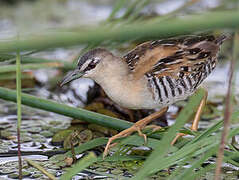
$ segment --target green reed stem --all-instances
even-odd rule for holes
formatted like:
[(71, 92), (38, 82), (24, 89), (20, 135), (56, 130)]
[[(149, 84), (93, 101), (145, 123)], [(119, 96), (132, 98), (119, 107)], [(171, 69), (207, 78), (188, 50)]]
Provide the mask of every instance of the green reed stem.
[[(27, 70), (31, 69), (31, 70), (35, 69), (50, 68), (55, 68), (62, 67), (63, 65), (63, 63), (55, 62), (51, 62), (53, 63), (34, 63), (21, 65), (21, 69), (23, 70)], [(17, 65), (4, 65), (0, 66), (0, 73), (13, 72), (18, 68)]]
[(97, 43), (105, 41), (130, 41), (128, 40), (143, 38), (148, 39), (152, 39), (169, 37), (179, 35), (193, 33), (191, 32), (210, 30), (222, 28), (235, 28), (239, 27), (239, 23), (238, 19), (239, 15), (239, 12), (231, 10), (232, 11), (226, 11), (214, 12), (206, 13), (202, 15), (193, 15), (182, 18), (173, 19), (169, 21), (166, 21), (156, 24), (150, 21), (144, 22), (127, 24), (123, 25), (118, 28), (114, 28), (105, 26), (94, 27), (88, 28), (82, 28), (73, 32), (69, 30), (61, 31), (50, 32), (34, 34), (28, 36), (22, 37), (19, 41), (18, 39), (6, 41), (0, 43), (0, 52), (14, 52), (18, 50), (31, 50), (70, 46), (82, 44)]
[(58, 180), (53, 176), (55, 175), (53, 175), (47, 171), (41, 166), (37, 163), (29, 159), (25, 159), (29, 164), (37, 169), (47, 176), (50, 180)]
[[(60, 103), (54, 102), (54, 101), (41, 98), (24, 93), (21, 94), (22, 98), (22, 104), (25, 105), (35, 108), (57, 113), (66, 116), (81, 120), (87, 122), (96, 124), (107, 127), (112, 128), (116, 130), (123, 130), (128, 128), (132, 126), (134, 124), (132, 123), (127, 121), (97, 113), (85, 110), (86, 109), (71, 107)], [(0, 99), (16, 102), (16, 91), (14, 90), (9, 89), (1, 87), (0, 88)], [(161, 137), (160, 135), (156, 134), (151, 134), (153, 135), (149, 135), (149, 137), (160, 139)]]
[[(56, 59), (47, 59), (39, 57), (23, 56), (21, 56), (21, 64), (27, 64), (29, 66), (29, 64), (37, 63), (41, 64), (50, 63), (55, 63), (55, 64), (58, 68), (63, 68), (61, 69), (67, 70), (74, 69), (75, 67), (75, 65), (71, 62), (67, 62)], [(11, 54), (0, 54), (0, 62), (4, 62), (14, 60), (14, 64), (15, 62), (15, 56)], [(24, 68), (24, 65), (21, 65), (22, 69)], [(58, 67), (57, 63), (59, 63), (59, 67)], [(33, 69), (32, 68), (32, 67), (28, 67), (29, 68)], [(43, 68), (45, 68), (44, 66)], [(60, 65), (61, 64), (63, 65)], [(36, 67), (37, 69), (37, 66)]]
[(17, 131), (18, 147), (18, 155), (19, 171), (19, 179), (21, 180), (22, 178), (22, 167), (21, 150), (20, 136), (21, 122), (21, 61), (20, 54), (21, 53), (17, 52), (16, 59), (16, 79), (17, 95)]

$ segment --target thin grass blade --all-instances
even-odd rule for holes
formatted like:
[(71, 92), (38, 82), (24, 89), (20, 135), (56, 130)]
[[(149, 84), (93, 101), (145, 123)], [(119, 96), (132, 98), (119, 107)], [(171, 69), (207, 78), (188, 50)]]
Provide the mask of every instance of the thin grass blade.
[(18, 166), (19, 172), (19, 179), (21, 180), (22, 178), (22, 165), (21, 148), (21, 136), (20, 132), (21, 128), (21, 121), (22, 117), (21, 106), (21, 74), (21, 59), (20, 54), (21, 53), (17, 52), (16, 60), (16, 64), (15, 68), (16, 72), (16, 79), (17, 97), (17, 132), (18, 150), (18, 158), (19, 168)]

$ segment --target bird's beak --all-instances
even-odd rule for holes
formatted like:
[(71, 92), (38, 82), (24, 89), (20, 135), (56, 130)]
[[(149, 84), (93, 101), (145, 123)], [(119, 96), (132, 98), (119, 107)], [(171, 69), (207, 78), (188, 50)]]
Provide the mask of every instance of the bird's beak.
[(82, 71), (81, 73), (79, 69), (75, 69), (74, 71), (68, 74), (64, 77), (62, 82), (61, 82), (60, 86), (62, 86), (70, 82), (83, 76), (84, 74)]

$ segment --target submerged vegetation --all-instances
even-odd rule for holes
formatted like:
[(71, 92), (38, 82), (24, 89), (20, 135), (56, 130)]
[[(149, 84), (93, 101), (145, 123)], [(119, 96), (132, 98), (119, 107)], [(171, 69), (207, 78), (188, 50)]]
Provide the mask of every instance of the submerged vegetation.
[[(83, 1), (73, 6), (93, 6), (99, 8), (103, 6), (110, 7), (110, 12), (107, 16), (93, 24), (76, 24), (66, 28), (58, 27), (40, 32), (35, 29), (27, 30), (17, 29), (17, 36), (1, 37), (0, 46), (0, 105), (1, 109), (0, 128), (0, 178), (13, 179), (31, 178), (36, 179), (81, 179), (85, 178), (116, 179), (177, 179), (218, 179), (222, 177), (226, 179), (239, 179), (239, 93), (238, 88), (239, 50), (238, 21), (239, 13), (237, 0), (229, 0), (215, 1), (215, 5), (211, 8), (205, 1), (197, 0), (182, 1), (178, 6), (176, 2), (141, 0), (118, 0), (105, 2)], [(99, 46), (112, 50), (117, 54), (121, 55), (139, 43), (151, 39), (157, 39), (188, 34), (228, 34), (230, 37), (222, 48), (219, 59), (220, 72), (215, 76), (223, 75), (219, 79), (225, 78), (226, 84), (216, 80), (208, 80), (209, 99), (202, 115), (199, 129), (196, 133), (187, 128), (205, 92), (200, 89), (186, 101), (175, 104), (164, 117), (158, 119), (154, 122), (164, 127), (156, 132), (147, 129), (143, 131), (148, 135), (147, 144), (142, 137), (136, 134), (117, 140), (117, 145), (113, 147), (110, 155), (103, 159), (102, 153), (109, 137), (129, 127), (135, 122), (153, 112), (147, 110), (130, 111), (122, 108), (112, 102), (104, 93), (100, 87), (87, 80), (82, 80), (63, 88), (59, 87), (60, 80), (66, 72), (73, 69), (80, 54)], [(73, 1), (51, 2), (46, 1), (38, 2), (27, 2), (23, 1), (14, 8), (21, 8), (25, 5), (46, 7), (48, 2), (51, 7), (65, 6)], [(170, 143), (179, 131), (190, 135), (182, 138), (173, 146)], [(49, 18), (56, 23), (60, 21), (52, 11)], [(172, 10), (163, 13), (157, 9), (173, 6)], [(25, 26), (23, 21), (20, 26)], [(61, 59), (59, 54), (64, 54)]]

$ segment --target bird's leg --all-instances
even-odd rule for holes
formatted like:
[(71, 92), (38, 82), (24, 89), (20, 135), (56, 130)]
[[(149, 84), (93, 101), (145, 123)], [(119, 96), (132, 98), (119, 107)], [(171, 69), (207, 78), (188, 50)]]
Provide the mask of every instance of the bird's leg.
[(145, 128), (146, 125), (155, 119), (159, 117), (167, 111), (168, 107), (166, 107), (162, 109), (161, 110), (154, 113), (144, 118), (137, 122), (131, 127), (115, 135), (110, 138), (109, 139), (106, 146), (103, 154), (103, 158), (108, 155), (109, 150), (111, 147), (111, 143), (115, 140), (119, 138), (128, 136), (134, 132), (138, 132), (139, 135), (143, 137), (144, 137), (145, 142), (147, 140), (147, 136), (140, 131), (144, 128)]
[(162, 128), (161, 126), (152, 124), (153, 125), (149, 125), (144, 128), (151, 129), (152, 129), (152, 133), (153, 132), (157, 131)]
[[(205, 94), (200, 103), (196, 112), (191, 128), (192, 131), (197, 131), (198, 127), (198, 122), (199, 124), (200, 117), (206, 104), (208, 93), (205, 89)], [(177, 135), (171, 143), (172, 145), (176, 143), (177, 139), (179, 139), (181, 137), (187, 135), (183, 133), (178, 133)]]

